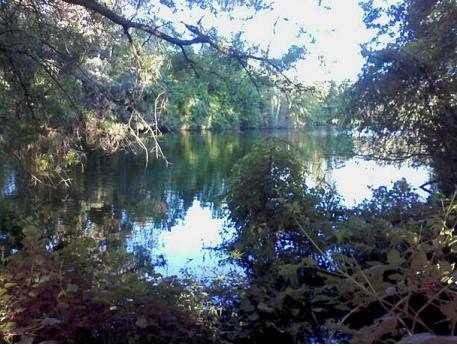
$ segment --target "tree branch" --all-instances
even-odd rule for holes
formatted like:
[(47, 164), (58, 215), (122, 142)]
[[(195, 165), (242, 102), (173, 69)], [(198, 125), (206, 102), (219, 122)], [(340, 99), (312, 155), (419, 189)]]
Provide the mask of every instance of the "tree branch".
[(108, 19), (114, 23), (123, 27), (124, 31), (125, 31), (131, 28), (140, 30), (148, 33), (156, 37), (178, 46), (187, 46), (202, 43), (213, 44), (213, 42), (209, 36), (199, 33), (194, 39), (181, 39), (167, 34), (161, 31), (156, 27), (131, 20), (119, 15), (107, 7), (93, 0), (61, 0), (67, 3), (81, 6), (98, 14)]
[[(284, 73), (283, 69), (275, 63), (275, 61), (266, 57), (248, 54), (231, 49), (227, 49), (222, 47), (212, 38), (199, 30), (197, 27), (185, 24), (186, 27), (195, 37), (191, 39), (183, 39), (167, 34), (160, 30), (158, 26), (154, 26), (150, 24), (146, 24), (125, 18), (107, 7), (93, 0), (61, 0), (66, 3), (81, 6), (89, 10), (106, 18), (112, 22), (122, 27), (127, 35), (129, 28), (140, 30), (165, 41), (178, 47), (185, 53), (183, 47), (199, 44), (207, 44), (217, 51), (233, 59), (239, 63), (242, 59), (259, 61), (264, 63), (285, 80), (289, 84), (298, 89), (302, 89), (300, 85), (294, 82), (288, 77)], [(130, 34), (126, 36), (131, 40)]]
[(195, 75), (198, 79), (200, 76), (195, 66), (196, 65), (194, 61), (189, 57), (184, 47), (182, 46), (180, 47), (183, 55), (185, 59), (190, 65), (192, 69), (195, 74)]

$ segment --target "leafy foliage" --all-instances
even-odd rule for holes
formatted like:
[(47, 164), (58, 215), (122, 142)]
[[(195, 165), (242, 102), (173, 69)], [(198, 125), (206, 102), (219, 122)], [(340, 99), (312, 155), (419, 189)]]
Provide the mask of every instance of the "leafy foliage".
[[(451, 312), (454, 308), (455, 284), (455, 233), (454, 229), (455, 207), (454, 200), (449, 200), (441, 214), (436, 206), (433, 211), (421, 212), (421, 216), (428, 216), (426, 221), (416, 220), (412, 217), (399, 222), (394, 218), (384, 225), (383, 234), (377, 231), (379, 224), (374, 225), (364, 224), (365, 230), (362, 238), (353, 232), (344, 235), (341, 243), (350, 245), (350, 251), (345, 254), (338, 250), (333, 257), (334, 269), (341, 277), (327, 277), (323, 292), (333, 292), (332, 299), (342, 302), (347, 312), (337, 324), (329, 320), (329, 325), (343, 333), (350, 334), (353, 342), (393, 342), (409, 335), (420, 333), (425, 331), (437, 335), (455, 335), (454, 318)], [(370, 251), (373, 247), (373, 240), (376, 246), (374, 251)], [(410, 206), (409, 213), (416, 208)]]
[(250, 75), (240, 66), (231, 64), (227, 58), (208, 49), (201, 49), (198, 54), (192, 54), (188, 52), (188, 59), (192, 59), (190, 64), (182, 55), (174, 55), (169, 71), (165, 72), (168, 91), (169, 106), (163, 120), (163, 126), (168, 128), (203, 129), (249, 128), (268, 125), (268, 120), (271, 116), (267, 106), (269, 102), (267, 98), (269, 88), (264, 86), (263, 90), (257, 89)]
[(346, 128), (350, 127), (351, 121), (349, 105), (351, 85), (348, 81), (344, 81), (338, 85), (333, 80), (332, 82), (321, 84), (316, 84), (309, 87), (309, 90), (299, 92), (293, 91), (288, 95), (290, 99), (290, 113), (295, 119), (296, 123), (317, 126), (327, 125), (328, 126), (334, 126), (340, 128)]
[(313, 286), (320, 282), (311, 266), (315, 265), (316, 252), (298, 226), (298, 220), (313, 232), (326, 231), (326, 217), (325, 198), (319, 190), (308, 188), (305, 183), (305, 169), (297, 159), (292, 149), (287, 150), (287, 144), (273, 139), (255, 148), (239, 162), (234, 171), (227, 200), (229, 216), (236, 230), (232, 238), (225, 245), (232, 259), (244, 268), (249, 278), (249, 285), (241, 295), (241, 301), (238, 312), (243, 327), (235, 337), (238, 342), (304, 342), (310, 335), (318, 334), (319, 325), (313, 316), (310, 299)]
[[(305, 52), (303, 47), (292, 46), (283, 58), (269, 59), (256, 47), (248, 46), (240, 33), (229, 39), (222, 39), (214, 29), (204, 30), (200, 22), (195, 25), (186, 24), (184, 32), (159, 15), (164, 6), (176, 11), (189, 7), (198, 6), (215, 14), (242, 7), (256, 12), (270, 8), (271, 4), (261, 1), (212, 3), (205, 1), (174, 2), (124, 1), (102, 5), (97, 2), (81, 0), (62, 0), (47, 2), (29, 0), (2, 2), (0, 20), (0, 70), (1, 98), (0, 115), (0, 145), (25, 165), (33, 183), (69, 187), (71, 183), (71, 169), (77, 165), (83, 165), (89, 151), (101, 149), (108, 154), (121, 150), (142, 151), (148, 164), (149, 153), (163, 156), (158, 140), (161, 130), (190, 129), (220, 129), (301, 126), (310, 123), (330, 123), (335, 115), (326, 115), (320, 93), (295, 91), (293, 97), (288, 99), (283, 91), (287, 89), (277, 76), (292, 66)], [(132, 21), (121, 16), (126, 10), (134, 14)], [(203, 44), (196, 54), (192, 48), (194, 44)], [(256, 60), (255, 66), (249, 63)]]
[(63, 249), (54, 252), (47, 249), (47, 239), (42, 237), (40, 230), (30, 225), (24, 229), (23, 248), (18, 254), (8, 257), (0, 273), (0, 335), (3, 341), (12, 342), (121, 342), (174, 342), (197, 341), (212, 342), (214, 337), (211, 325), (213, 317), (206, 308), (208, 300), (201, 290), (197, 290), (200, 284), (191, 278), (184, 280), (178, 280), (172, 277), (163, 279), (146, 267), (137, 268), (125, 251), (104, 252), (90, 239), (83, 239), (73, 242)]
[[(229, 200), (230, 216), (239, 229), (229, 245), (237, 247), (231, 256), (248, 269), (249, 285), (241, 296), (241, 302), (238, 313), (244, 326), (238, 337), (244, 341), (255, 340), (285, 342), (303, 342), (316, 338), (323, 341), (348, 340), (352, 342), (396, 342), (409, 335), (425, 332), (440, 335), (455, 335), (454, 311), (455, 279), (455, 200), (444, 201), (444, 210), (438, 198), (422, 203), (404, 180), (395, 183), (391, 190), (381, 187), (373, 191), (373, 199), (365, 201), (354, 209), (344, 209), (335, 201), (326, 204), (322, 192), (317, 196), (309, 191), (299, 200), (289, 189), (266, 188), (269, 193), (261, 194), (264, 189), (258, 178), (262, 173), (265, 180), (271, 179), (271, 172), (260, 167), (274, 161), (258, 148), (255, 156), (249, 156), (240, 163)], [(275, 193), (283, 196), (284, 210), (295, 209), (296, 215), (284, 213), (280, 205), (269, 214), (268, 204), (256, 209), (257, 201), (281, 199)], [(276, 157), (277, 163), (280, 156), (294, 169), (293, 160), (286, 151)], [(282, 175), (298, 183), (303, 180), (299, 175)], [(290, 241), (282, 243), (275, 236), (280, 232)], [(274, 222), (282, 216), (288, 221), (280, 222)], [(259, 257), (267, 262), (254, 262)], [(252, 264), (262, 263), (264, 267)]]
[[(144, 144), (138, 135), (143, 132), (155, 137), (158, 131), (151, 124), (161, 110), (160, 103), (153, 109), (149, 105), (157, 100), (159, 92), (155, 89), (162, 60), (161, 55), (148, 48), (112, 40), (119, 33), (115, 28), (99, 18), (92, 17), (84, 10), (77, 11), (70, 5), (60, 2), (49, 4), (32, 1), (10, 1), (1, 3), (0, 30), (0, 49), (2, 53), (0, 58), (2, 91), (0, 144), (21, 161), (26, 161), (34, 181), (52, 185), (69, 184), (68, 172), (72, 167), (82, 162), (88, 150), (95, 147), (110, 152), (131, 147), (132, 143)], [(161, 151), (156, 142), (152, 150)]]
[(379, 7), (375, 6), (373, 1), (365, 2), (366, 16), (365, 21), (369, 27), (377, 29), (378, 34), (372, 43), (367, 46), (365, 52), (367, 59), (361, 76), (354, 89), (353, 104), (358, 125), (361, 129), (370, 130), (374, 136), (366, 137), (368, 153), (390, 159), (413, 158), (424, 162), (430, 156), (437, 170), (438, 178), (443, 182), (441, 189), (449, 193), (453, 192), (456, 179), (455, 158), (454, 154), (457, 111), (456, 92), (457, 88), (455, 48), (457, 44), (455, 32), (455, 19), (457, 15), (457, 6), (455, 1), (434, 1), (410, 0), (389, 6)]
[[(263, 271), (268, 270), (275, 261), (276, 256), (285, 256), (285, 252), (280, 254), (276, 251), (278, 247), (282, 249), (288, 243), (293, 258), (293, 251), (299, 251), (300, 247), (292, 233), (296, 233), (295, 219), (300, 216), (305, 208), (307, 213), (306, 217), (309, 223), (315, 223), (321, 216), (316, 212), (312, 212), (312, 208), (320, 202), (320, 196), (312, 190), (308, 189), (304, 182), (304, 168), (296, 159), (291, 151), (283, 150), (283, 144), (272, 138), (270, 142), (257, 146), (253, 151), (243, 158), (235, 168), (227, 201), (230, 219), (238, 231), (230, 250), (240, 254), (237, 258), (247, 269), (253, 269), (256, 265), (260, 266), (254, 272), (264, 266)], [(300, 234), (296, 234), (295, 237), (301, 238)], [(239, 243), (242, 248), (237, 248)]]

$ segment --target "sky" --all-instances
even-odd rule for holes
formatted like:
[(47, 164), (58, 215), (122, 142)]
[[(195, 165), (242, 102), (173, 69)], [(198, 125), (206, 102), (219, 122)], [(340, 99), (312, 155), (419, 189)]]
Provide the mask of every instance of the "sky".
[[(269, 46), (272, 57), (277, 57), (283, 54), (293, 44), (301, 45), (305, 44), (308, 53), (305, 59), (297, 64), (296, 69), (290, 73), (306, 84), (330, 80), (341, 81), (345, 79), (355, 80), (363, 64), (360, 45), (370, 39), (375, 34), (364, 27), (363, 12), (359, 5), (359, 0), (324, 0), (320, 6), (318, 0), (276, 0), (273, 10), (260, 12), (250, 21), (231, 20), (227, 17), (220, 15), (216, 18), (204, 11), (197, 9), (176, 14), (168, 13), (169, 18), (179, 26), (179, 22), (195, 23), (202, 18), (201, 23), (206, 27), (215, 27), (221, 35), (228, 36), (233, 32), (244, 31), (243, 38), (252, 43), (258, 43), (265, 48)], [(236, 18), (241, 18), (247, 15), (246, 10), (238, 9), (232, 15)], [(301, 26), (306, 33), (296, 37)]]
[[(358, 0), (341, 0), (325, 1), (329, 6), (319, 5), (317, 0), (277, 0), (274, 11), (261, 14), (247, 26), (247, 40), (254, 42), (261, 42), (266, 45), (272, 39), (272, 55), (277, 56), (286, 51), (290, 45), (295, 44), (305, 43), (308, 53), (305, 59), (298, 63), (295, 74), (302, 82), (317, 82), (331, 79), (338, 81), (346, 79), (354, 80), (360, 71), (363, 64), (363, 59), (360, 53), (360, 44), (369, 40), (372, 35), (364, 26), (362, 9), (358, 6)], [(295, 34), (301, 25), (308, 34), (298, 38)], [(273, 35), (271, 25), (278, 17), (287, 19), (279, 19), (275, 35)], [(315, 39), (312, 41), (310, 35)]]

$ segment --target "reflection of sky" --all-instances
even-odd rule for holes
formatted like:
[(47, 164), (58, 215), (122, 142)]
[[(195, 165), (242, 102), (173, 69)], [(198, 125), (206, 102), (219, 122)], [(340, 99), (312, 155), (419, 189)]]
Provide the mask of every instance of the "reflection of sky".
[(331, 181), (335, 183), (337, 191), (343, 196), (345, 205), (352, 206), (363, 201), (363, 199), (372, 197), (371, 191), (369, 186), (376, 188), (385, 184), (388, 188), (392, 187), (392, 183), (405, 177), (407, 181), (412, 187), (416, 188), (415, 192), (424, 198), (429, 194), (418, 188), (424, 183), (429, 180), (429, 172), (428, 168), (424, 167), (415, 168), (404, 165), (399, 167), (396, 165), (381, 165), (373, 161), (369, 161), (353, 158), (346, 161), (343, 166), (333, 171), (329, 177)]
[(2, 195), (7, 196), (11, 196), (12, 194), (13, 196), (16, 191), (16, 175), (14, 170), (6, 170), (4, 174), (4, 183), (0, 190)]
[(214, 246), (220, 242), (220, 237), (219, 232), (222, 228), (223, 221), (220, 219), (212, 219), (212, 209), (208, 207), (201, 207), (199, 201), (195, 200), (192, 205), (188, 210), (185, 217), (180, 224), (173, 226), (169, 232), (161, 232), (159, 239), (159, 244), (163, 252), (167, 254), (166, 259), (168, 260), (166, 268), (165, 267), (162, 274), (175, 274), (182, 268), (188, 266), (194, 268), (207, 264), (212, 265), (217, 259), (212, 257), (210, 251), (201, 250), (203, 247)]
[[(188, 209), (183, 219), (168, 231), (164, 231), (154, 227), (153, 223), (145, 223), (135, 222), (132, 233), (127, 242), (128, 251), (134, 251), (135, 247), (143, 247), (153, 258), (162, 255), (167, 262), (166, 266), (157, 268), (158, 272), (164, 275), (177, 275), (181, 269), (186, 268), (201, 276), (207, 273), (207, 268), (218, 268), (218, 257), (215, 252), (204, 248), (218, 245), (221, 241), (220, 233), (224, 226), (224, 220), (217, 217), (210, 205), (203, 206), (198, 200), (194, 199), (192, 206)], [(429, 179), (428, 169), (424, 167), (416, 168), (394, 165), (381, 165), (373, 161), (369, 161), (353, 158), (333, 169), (328, 170), (325, 175), (329, 183), (333, 183), (344, 199), (344, 203), (348, 206), (352, 206), (363, 201), (363, 199), (372, 197), (370, 186), (377, 187), (384, 185), (391, 187), (393, 182), (405, 177), (421, 196), (425, 197), (427, 193), (417, 188)], [(229, 268), (220, 268), (223, 272)]]
[[(221, 241), (220, 232), (223, 226), (224, 219), (215, 218), (212, 208), (208, 206), (202, 206), (200, 202), (195, 199), (192, 205), (187, 211), (185, 217), (168, 231), (162, 231), (158, 229), (154, 229), (153, 223), (147, 224), (135, 223), (132, 234), (127, 241), (127, 248), (132, 252), (136, 246), (141, 246), (154, 257), (162, 254), (167, 262), (166, 266), (157, 268), (158, 272), (164, 275), (177, 275), (181, 269), (186, 268), (190, 269), (198, 274), (207, 273), (206, 267), (213, 268), (218, 267), (218, 258), (216, 252), (206, 248), (217, 246)], [(219, 268), (223, 270), (228, 270), (228, 268)]]

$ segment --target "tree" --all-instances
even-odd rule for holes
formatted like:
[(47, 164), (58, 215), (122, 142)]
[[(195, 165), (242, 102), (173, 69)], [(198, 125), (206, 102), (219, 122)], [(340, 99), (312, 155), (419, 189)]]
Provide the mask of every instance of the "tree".
[[(119, 40), (119, 33), (114, 26), (99, 18), (93, 18), (84, 10), (78, 10), (63, 2), (31, 1), (2, 2), (0, 20), (0, 67), (0, 81), (3, 87), (0, 97), (2, 98), (0, 141), (21, 161), (31, 161), (31, 174), (36, 181), (47, 183), (68, 183), (66, 169), (83, 159), (85, 151), (94, 146), (109, 151), (114, 151), (139, 141), (138, 132), (148, 132), (155, 136), (158, 132), (151, 125), (152, 112), (145, 112), (145, 89), (157, 85), (158, 69), (162, 61), (161, 56), (149, 46), (143, 47)], [(156, 144), (155, 149), (160, 150)]]
[(296, 218), (301, 218), (301, 214), (306, 212), (308, 222), (317, 220), (321, 217), (319, 208), (320, 196), (305, 184), (305, 168), (297, 159), (293, 151), (275, 138), (257, 146), (238, 163), (234, 168), (227, 199), (227, 207), (229, 211), (229, 218), (237, 232), (232, 242), (229, 246), (230, 250), (240, 254), (238, 262), (249, 271), (257, 275), (264, 270), (269, 270), (274, 263), (282, 256), (282, 260), (289, 255), (291, 259), (296, 259), (297, 253), (306, 252), (309, 248), (297, 245), (304, 239), (297, 227)]
[(457, 134), (457, 56), (456, 52), (457, 40), (455, 21), (457, 17), (457, 4), (451, 0), (409, 0), (384, 7), (376, 7), (373, 0), (364, 4), (366, 13), (365, 20), (367, 27), (377, 29), (378, 33), (374, 40), (365, 47), (366, 62), (359, 80), (355, 85), (353, 106), (359, 128), (363, 130), (370, 130), (374, 135), (369, 142), (372, 147), (372, 152), (381, 154), (383, 158), (394, 159), (412, 158), (423, 162), (431, 157), (444, 190), (452, 190), (457, 180), (457, 157), (455, 153)]
[(169, 106), (164, 114), (162, 126), (169, 128), (217, 129), (236, 128), (253, 128), (259, 126), (266, 126), (271, 117), (270, 94), (274, 89), (270, 79), (263, 78), (253, 71), (248, 72), (238, 64), (231, 64), (230, 59), (218, 52), (205, 47), (196, 52), (192, 51), (187, 51), (187, 57), (193, 61), (190, 65), (182, 54), (176, 53), (171, 56), (171, 62), (163, 72), (163, 79), (167, 89)]
[[(185, 62), (195, 70), (199, 67), (192, 59), (191, 47), (208, 47), (220, 56), (224, 56), (228, 64), (235, 64), (254, 82), (254, 70), (280, 75), (285, 81), (292, 82), (282, 73), (305, 53), (303, 47), (292, 47), (281, 60), (269, 58), (266, 50), (250, 46), (237, 35), (223, 39), (214, 28), (204, 29), (201, 20), (191, 24), (171, 23), (160, 15), (165, 7), (175, 13), (196, 6), (214, 14), (230, 11), (239, 6), (248, 9), (248, 16), (270, 7), (265, 1), (220, 1), (188, 0), (178, 4), (173, 1), (162, 1), (158, 4), (152, 1), (134, 0), (111, 1), (107, 4), (86, 0), (25, 0), (0, 1), (0, 80), (2, 91), (0, 142), (24, 162), (27, 155), (32, 163), (31, 173), (36, 181), (55, 184), (53, 177), (57, 174), (60, 183), (69, 183), (65, 170), (84, 159), (85, 152), (91, 148), (100, 148), (109, 152), (139, 146), (147, 155), (151, 151), (162, 156), (158, 141), (160, 118), (167, 105), (168, 87), (161, 78), (161, 70), (170, 55), (181, 52)], [(153, 136), (152, 149), (143, 142), (144, 135)], [(219, 127), (225, 126), (224, 121), (220, 121)]]

